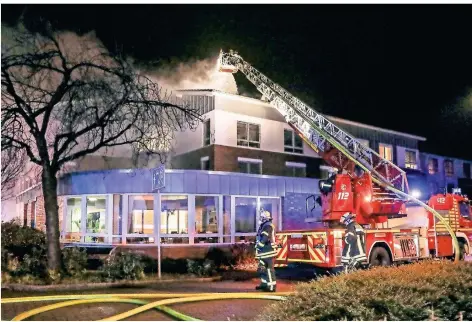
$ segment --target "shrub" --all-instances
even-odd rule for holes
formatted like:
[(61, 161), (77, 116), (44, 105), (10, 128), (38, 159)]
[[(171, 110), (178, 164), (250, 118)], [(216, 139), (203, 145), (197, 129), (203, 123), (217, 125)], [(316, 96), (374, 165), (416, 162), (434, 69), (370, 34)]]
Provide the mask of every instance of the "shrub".
[(204, 276), (212, 276), (216, 274), (216, 267), (213, 261), (208, 259), (202, 260), (193, 260), (187, 259), (187, 272), (190, 274), (194, 274), (194, 275), (203, 277)]
[(254, 244), (236, 244), (231, 246), (231, 266), (236, 267), (242, 270), (255, 270), (257, 267), (257, 263), (255, 259), (255, 251)]
[(100, 269), (105, 278), (112, 281), (119, 280), (138, 280), (144, 278), (144, 266), (143, 257), (144, 256), (129, 252), (120, 252), (109, 256), (105, 262), (104, 266)]
[(433, 317), (448, 320), (457, 320), (459, 315), (463, 313), (463, 320), (472, 320), (472, 263), (461, 262), (457, 264), (446, 261), (428, 261), (409, 265), (404, 265), (397, 267), (382, 267), (329, 277), (323, 277), (318, 280), (298, 285), (295, 296), (290, 297), (290, 306), (283, 302), (272, 305), (263, 315), (266, 320), (404, 320), (427, 320)]
[(161, 271), (164, 272), (168, 273), (185, 274), (187, 273), (187, 260), (185, 259), (177, 259), (165, 258), (161, 260)]
[(230, 266), (232, 261), (231, 255), (228, 251), (224, 251), (223, 249), (215, 247), (211, 247), (213, 248), (210, 248), (205, 258), (206, 259), (213, 261), (213, 262), (217, 269), (219, 269), (225, 266)]
[(1, 259), (2, 263), (2, 270), (9, 273), (13, 276), (23, 276), (27, 275), (38, 276), (47, 276), (46, 241), (46, 237), (43, 232), (26, 226), (21, 226), (13, 220), (9, 222), (2, 222), (1, 227), (2, 244), (1, 249), (2, 255)]
[(88, 257), (85, 249), (77, 247), (67, 247), (62, 250), (63, 261), (65, 270), (68, 275), (73, 276), (79, 276), (84, 274), (86, 270)]
[(25, 254), (31, 254), (31, 249), (35, 248), (46, 251), (46, 235), (41, 231), (25, 226), (21, 226), (13, 221), (9, 222), (2, 222), (1, 226), (2, 246), (2, 254), (5, 251), (22, 260)]

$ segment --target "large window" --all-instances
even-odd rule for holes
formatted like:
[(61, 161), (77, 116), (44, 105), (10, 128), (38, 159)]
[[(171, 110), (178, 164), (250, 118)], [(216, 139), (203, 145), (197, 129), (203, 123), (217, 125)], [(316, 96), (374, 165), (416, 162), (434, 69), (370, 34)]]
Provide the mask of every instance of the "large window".
[[(188, 243), (188, 239), (178, 235), (188, 235), (188, 197), (184, 195), (161, 195), (161, 223), (160, 231), (162, 235), (167, 235), (162, 240), (163, 243)], [(172, 235), (176, 235), (175, 237), (170, 236)]]
[(436, 174), (438, 171), (438, 159), (436, 158), (430, 158), (428, 161), (428, 173), (431, 174)]
[(262, 174), (262, 160), (254, 159), (238, 158), (238, 160), (239, 172), (243, 173), (256, 174)]
[(102, 196), (87, 196), (86, 201), (86, 209), (87, 217), (86, 228), (86, 232), (96, 234), (105, 233), (106, 229), (106, 197)]
[(235, 233), (255, 233), (257, 228), (256, 226), (257, 224), (257, 198), (241, 197), (235, 197)]
[(218, 233), (218, 197), (214, 196), (195, 196), (195, 230), (196, 234), (207, 234)]
[(77, 233), (81, 232), (81, 199), (82, 198), (78, 197), (77, 198), (73, 197), (74, 198), (67, 198), (66, 222), (66, 233)]
[(306, 164), (302, 163), (288, 162), (286, 162), (286, 167), (285, 174), (286, 176), (295, 177), (306, 177)]
[(452, 160), (445, 160), (444, 163), (444, 167), (445, 175), (448, 176), (453, 176), (454, 174), (454, 165)]
[(224, 196), (223, 199), (223, 242), (226, 243), (230, 243), (231, 241), (231, 196)]
[(389, 161), (393, 161), (393, 149), (391, 145), (380, 143), (379, 146), (379, 152), (380, 156)]
[(203, 145), (205, 146), (210, 145), (211, 139), (211, 134), (210, 119), (206, 119), (208, 120), (205, 120), (203, 128)]
[(417, 169), (416, 152), (417, 151), (406, 150), (405, 153), (405, 168), (413, 169)]
[(292, 130), (284, 129), (284, 151), (286, 152), (299, 153), (303, 153), (303, 142), (301, 138), (296, 134)]
[(122, 199), (123, 199), (121, 195), (113, 195), (113, 224), (113, 229), (112, 234), (115, 235), (122, 235), (122, 215), (123, 211), (122, 210)]
[(128, 217), (128, 234), (146, 234), (150, 235), (154, 233), (154, 201), (152, 195), (133, 195), (129, 196), (128, 205), (129, 212)]
[(280, 231), (282, 227), (279, 227), (280, 209), (280, 199), (278, 198), (260, 198), (260, 207), (265, 210), (270, 212), (273, 218), (272, 223), (275, 225), (276, 231)]
[(254, 124), (238, 121), (237, 124), (237, 146), (244, 146), (256, 148), (260, 148), (260, 125)]
[(219, 223), (218, 212), (218, 196), (195, 196), (195, 232), (197, 236), (195, 240), (196, 243), (218, 243), (218, 235), (208, 237), (204, 236), (199, 236), (197, 235), (212, 234), (218, 234), (218, 227)]

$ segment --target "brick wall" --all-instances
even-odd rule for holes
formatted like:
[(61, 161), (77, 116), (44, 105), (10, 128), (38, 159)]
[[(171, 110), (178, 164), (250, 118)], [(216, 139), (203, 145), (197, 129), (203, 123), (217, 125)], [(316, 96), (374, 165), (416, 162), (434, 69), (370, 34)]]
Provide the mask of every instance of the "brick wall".
[(210, 163), (210, 170), (214, 170), (219, 171), (214, 168), (214, 145), (210, 145), (190, 152), (173, 157), (172, 156), (171, 165), (173, 169), (188, 169), (201, 170), (201, 158), (208, 156)]
[[(202, 245), (190, 245), (188, 246), (161, 247), (161, 258), (182, 259), (188, 258), (189, 259), (200, 259), (205, 258), (207, 254), (210, 249), (215, 247), (224, 251), (229, 252), (231, 246), (225, 245), (220, 246)], [(120, 246), (115, 249), (118, 251), (129, 250), (135, 253), (143, 254), (156, 259), (158, 258), (158, 251), (157, 246), (149, 246), (127, 245)]]
[(310, 229), (323, 227), (322, 223), (309, 222), (305, 222), (305, 218), (321, 219), (321, 209), (316, 203), (316, 207), (310, 215), (306, 215), (306, 198), (312, 194), (294, 193), (287, 193), (285, 197), (282, 198), (282, 210), (283, 208), (282, 224), (283, 230), (293, 230)]
[(262, 166), (262, 173), (266, 175), (271, 175), (284, 176), (286, 172), (286, 167), (285, 162), (297, 162), (306, 164), (307, 177), (314, 178), (319, 178), (320, 174), (319, 166), (322, 164), (322, 160), (318, 158), (307, 157), (302, 155), (296, 155), (272, 152), (253, 149), (248, 149), (216, 145), (215, 146), (215, 170), (222, 171), (235, 172), (239, 172), (238, 157), (243, 157), (247, 158), (260, 159), (263, 161)]

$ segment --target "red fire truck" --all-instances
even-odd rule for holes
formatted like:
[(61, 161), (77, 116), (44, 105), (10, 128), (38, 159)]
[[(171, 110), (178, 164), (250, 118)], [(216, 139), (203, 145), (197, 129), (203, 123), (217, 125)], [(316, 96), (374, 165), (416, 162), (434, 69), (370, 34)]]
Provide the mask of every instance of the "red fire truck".
[[(421, 259), (439, 257), (453, 257), (454, 253), (452, 238), (445, 226), (436, 219), (433, 214), (422, 207), (407, 206), (395, 216), (376, 216), (373, 221), (371, 216), (366, 216), (375, 206), (375, 192), (373, 197), (363, 196), (357, 214), (357, 221), (364, 226), (366, 235), (366, 252), (369, 266), (390, 265), (395, 262), (407, 262)], [(278, 242), (281, 246), (276, 257), (276, 267), (284, 267), (291, 263), (309, 263), (321, 268), (331, 269), (341, 266), (341, 256), (344, 243), (343, 238), (345, 229), (338, 224), (339, 216), (346, 212), (355, 212), (352, 196), (355, 192), (350, 183), (351, 179), (343, 175), (337, 175), (331, 188), (323, 188), (324, 182), (320, 183), (322, 194), (321, 198), (322, 216), (321, 221), (324, 227), (307, 231), (285, 231), (277, 234)], [(460, 258), (471, 254), (472, 236), (472, 217), (471, 204), (467, 197), (456, 192), (452, 193), (434, 195), (429, 199), (428, 204), (443, 216), (456, 234), (461, 251)], [(308, 212), (312, 211), (316, 203), (315, 197), (311, 197), (307, 202), (307, 208)]]
[[(219, 71), (235, 73), (240, 70), (249, 81), (253, 83), (267, 101), (284, 116), (287, 122), (302, 139), (334, 170), (328, 179), (319, 181), (320, 198), (311, 197), (307, 199), (307, 212), (309, 216), (316, 207), (321, 207), (320, 228), (297, 231), (282, 231), (277, 234), (278, 242), (281, 246), (276, 257), (276, 267), (286, 266), (290, 263), (309, 263), (322, 268), (334, 268), (340, 266), (345, 228), (340, 226), (339, 219), (345, 212), (356, 213), (356, 221), (366, 229), (366, 252), (370, 265), (389, 265), (395, 262), (410, 261), (433, 257), (449, 257), (455, 255), (454, 243), (456, 235), (462, 257), (470, 252), (472, 241), (472, 224), (470, 204), (468, 199), (458, 193), (432, 196), (428, 206), (410, 195), (406, 173), (392, 162), (384, 158), (299, 99), (271, 80), (247, 62), (236, 52), (225, 53), (221, 52), (219, 59)], [(412, 201), (420, 206), (415, 207), (410, 205)]]

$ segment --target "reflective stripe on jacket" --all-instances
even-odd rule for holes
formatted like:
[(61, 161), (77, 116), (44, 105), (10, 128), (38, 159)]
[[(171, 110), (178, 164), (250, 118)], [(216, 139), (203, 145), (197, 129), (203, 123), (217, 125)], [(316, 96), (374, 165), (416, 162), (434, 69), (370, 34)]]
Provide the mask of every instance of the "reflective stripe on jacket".
[(271, 221), (266, 221), (260, 225), (257, 235), (256, 240), (256, 258), (266, 258), (275, 257), (277, 253), (276, 245), (275, 240), (275, 227)]
[(345, 245), (343, 249), (341, 261), (344, 265), (351, 261), (360, 262), (366, 261), (367, 259), (365, 251), (365, 233), (363, 229), (358, 223), (352, 222), (347, 227), (345, 235)]

